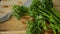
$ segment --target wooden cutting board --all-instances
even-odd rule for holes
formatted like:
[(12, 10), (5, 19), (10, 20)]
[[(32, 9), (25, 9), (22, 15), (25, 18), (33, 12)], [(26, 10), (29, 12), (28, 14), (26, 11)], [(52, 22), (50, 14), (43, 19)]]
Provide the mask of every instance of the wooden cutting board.
[[(17, 20), (13, 15), (9, 20), (5, 22), (0, 24), (0, 30), (8, 31), (26, 31), (26, 24), (21, 22), (21, 20)], [(53, 0), (54, 5), (56, 9), (56, 10), (60, 12), (60, 0)], [(25, 20), (24, 18), (23, 20)], [(19, 32), (19, 33), (20, 33), (21, 32)], [(27, 32), (25, 32), (25, 33), (26, 33)]]
[[(3, 34), (26, 34), (26, 29), (27, 27), (25, 22), (24, 24), (25, 19), (17, 20), (13, 15), (9, 20), (0, 24), (0, 31), (1, 29), (0, 33)], [(22, 23), (22, 21), (23, 21), (23, 22)]]
[(25, 19), (17, 20), (13, 15), (9, 20), (0, 24), (0, 30), (11, 31), (19, 31), (26, 30), (26, 24), (21, 22), (26, 20)]

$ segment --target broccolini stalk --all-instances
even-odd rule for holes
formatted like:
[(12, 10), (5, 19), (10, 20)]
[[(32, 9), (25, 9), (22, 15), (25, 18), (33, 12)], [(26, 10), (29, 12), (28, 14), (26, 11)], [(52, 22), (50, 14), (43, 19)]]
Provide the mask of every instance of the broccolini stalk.
[[(53, 17), (49, 19), (52, 19), (54, 24), (55, 24), (55, 28), (57, 25), (58, 29), (56, 28), (57, 30), (60, 31), (58, 30), (60, 28), (60, 26), (58, 26), (60, 24), (60, 21), (59, 20), (60, 20), (60, 16), (59, 16), (60, 15), (54, 8), (53, 6), (52, 0), (42, 0), (45, 1), (43, 4), (45, 5), (45, 7), (48, 7), (48, 9), (47, 10), (51, 13), (50, 15), (52, 15)], [(50, 6), (48, 6), (50, 4)], [(46, 1), (48, 1), (46, 2)], [(48, 3), (48, 2), (50, 2)], [(55, 24), (56, 23), (56, 24)], [(53, 25), (52, 26), (53, 26)], [(56, 33), (55, 33), (56, 34)]]
[(20, 19), (22, 16), (29, 15), (29, 9), (28, 8), (24, 6), (14, 5), (13, 10), (13, 15), (15, 15), (17, 19)]
[(30, 5), (30, 10), (33, 14), (34, 15), (39, 15), (39, 11), (38, 13), (39, 7), (37, 7), (41, 4), (40, 1), (41, 0), (33, 0), (31, 6)]
[(35, 34), (33, 33), (37, 34), (41, 34), (43, 30), (47, 30), (47, 28), (45, 20), (41, 15), (39, 16), (36, 15), (34, 18), (34, 21), (28, 21), (27, 24), (29, 24), (28, 27), (27, 34)]
[(54, 26), (51, 22), (50, 24), (50, 28), (51, 27), (54, 33), (55, 34), (57, 34), (56, 30), (55, 25)]
[[(56, 27), (57, 25), (58, 29), (56, 28), (57, 30), (60, 31), (58, 30), (60, 28), (60, 26), (58, 26), (60, 24), (60, 21), (59, 20), (60, 20), (60, 16), (59, 16), (60, 14), (57, 11), (55, 11), (55, 9), (52, 10), (52, 8), (55, 8), (53, 6), (52, 0), (41, 0), (41, 2), (43, 7), (38, 6), (40, 7), (40, 10), (41, 10), (40, 12), (42, 13), (41, 15), (45, 16), (45, 17), (48, 17), (47, 20), (49, 20), (51, 23), (55, 25), (54, 27)], [(54, 28), (52, 28), (54, 32), (54, 34), (57, 34), (55, 33), (55, 29)], [(53, 17), (50, 17), (53, 16)], [(45, 12), (47, 12), (45, 13)], [(47, 16), (47, 15), (49, 15)], [(48, 18), (50, 18), (48, 19)], [(56, 25), (56, 24), (58, 24)], [(53, 25), (51, 27), (53, 26)], [(42, 9), (41, 8), (42, 8)], [(43, 10), (43, 11), (42, 10)], [(42, 12), (41, 11), (42, 11)], [(47, 14), (47, 15), (46, 14)], [(49, 17), (48, 17), (49, 16)]]
[(57, 20), (60, 20), (60, 15), (59, 17), (60, 14), (54, 9), (53, 5), (52, 0), (42, 0), (41, 3), (42, 1), (42, 6), (43, 4), (45, 9), (46, 8), (51, 15), (55, 16), (55, 18), (59, 23), (60, 21)]

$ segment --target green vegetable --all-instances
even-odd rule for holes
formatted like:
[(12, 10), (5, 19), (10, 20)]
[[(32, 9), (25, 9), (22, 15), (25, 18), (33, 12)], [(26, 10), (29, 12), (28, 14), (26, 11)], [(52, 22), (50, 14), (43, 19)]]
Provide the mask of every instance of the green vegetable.
[(28, 24), (27, 34), (32, 34), (37, 33), (35, 34), (40, 34), (44, 31), (42, 30), (47, 30), (46, 22), (45, 19), (39, 17), (43, 17), (41, 15), (39, 16), (33, 17), (35, 18), (34, 21), (29, 21), (27, 22)]
[[(59, 17), (60, 14), (56, 11), (55, 10), (52, 3), (52, 0), (42, 0), (42, 4), (44, 4), (44, 8), (42, 9), (41, 9), (42, 11), (45, 7), (45, 10), (48, 10), (46, 11), (45, 12), (49, 14), (48, 16), (44, 15), (44, 16), (50, 18), (48, 20), (50, 21), (50, 25), (51, 24), (54, 24), (54, 28), (53, 25), (51, 25), (52, 30), (53, 29), (54, 34), (57, 34), (55, 30), (56, 30), (60, 31), (58, 29), (59, 29), (60, 29), (60, 25), (59, 27), (60, 22), (59, 19), (60, 21), (60, 15)], [(57, 28), (55, 27), (57, 27), (59, 28), (57, 29)], [(50, 5), (49, 6), (49, 4), (50, 4)], [(51, 17), (48, 17), (49, 16)]]
[(18, 18), (16, 19), (20, 19), (22, 16), (29, 15), (29, 11), (28, 13), (29, 10), (30, 9), (24, 6), (14, 5), (13, 10), (13, 15), (14, 15)]
[[(27, 34), (41, 34), (43, 31), (48, 30), (50, 27), (53, 30), (54, 34), (57, 34), (57, 31), (60, 32), (60, 14), (55, 9), (53, 5), (52, 0), (32, 0), (32, 3), (29, 8), (28, 7), (24, 7), (24, 6), (18, 6), (18, 5), (14, 5), (13, 10), (15, 11), (13, 13), (19, 20), (22, 16), (28, 15), (29, 16), (33, 17), (34, 19), (33, 21), (29, 20), (26, 23), (27, 24), (28, 28), (27, 28)], [(48, 20), (50, 24), (49, 27), (47, 27), (47, 23), (46, 23), (46, 20)], [(56, 31), (56, 30), (58, 30)]]

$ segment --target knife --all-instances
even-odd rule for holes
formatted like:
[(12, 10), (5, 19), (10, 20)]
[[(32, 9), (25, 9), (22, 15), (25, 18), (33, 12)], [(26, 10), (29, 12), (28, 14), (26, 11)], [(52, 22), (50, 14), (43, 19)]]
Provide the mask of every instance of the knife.
[(0, 23), (9, 19), (12, 15), (12, 13), (8, 13), (4, 15), (5, 16), (0, 17)]

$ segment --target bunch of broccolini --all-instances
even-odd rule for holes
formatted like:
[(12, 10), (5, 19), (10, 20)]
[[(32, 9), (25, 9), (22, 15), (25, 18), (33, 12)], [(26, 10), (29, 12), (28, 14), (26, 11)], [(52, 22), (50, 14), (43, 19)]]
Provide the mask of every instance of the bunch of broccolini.
[[(27, 7), (22, 6), (14, 5), (13, 10), (14, 10), (13, 14), (19, 19), (23, 16), (28, 15), (34, 18), (34, 20), (33, 21), (29, 20), (27, 22), (27, 26), (28, 26), (27, 30), (27, 34), (41, 34), (44, 30), (48, 30), (50, 28), (53, 30), (54, 34), (57, 34), (57, 31), (60, 32), (60, 15), (55, 9), (53, 5), (52, 0), (32, 0), (32, 3), (29, 8)], [(46, 19), (47, 20), (48, 20), (50, 24), (49, 23), (49, 27), (47, 27)]]

